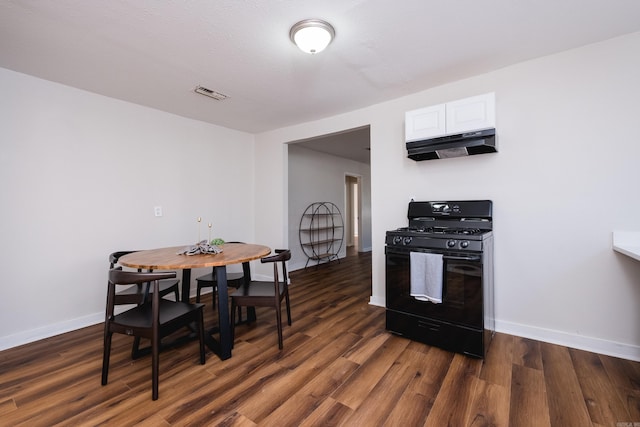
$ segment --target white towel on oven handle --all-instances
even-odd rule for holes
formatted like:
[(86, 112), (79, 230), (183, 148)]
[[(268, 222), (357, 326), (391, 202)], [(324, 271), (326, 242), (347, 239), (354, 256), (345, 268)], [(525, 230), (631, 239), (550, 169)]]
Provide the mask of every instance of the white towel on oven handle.
[(410, 295), (416, 299), (422, 301), (429, 301), (433, 303), (442, 303), (443, 283), (443, 255), (439, 254), (416, 252), (410, 252)]

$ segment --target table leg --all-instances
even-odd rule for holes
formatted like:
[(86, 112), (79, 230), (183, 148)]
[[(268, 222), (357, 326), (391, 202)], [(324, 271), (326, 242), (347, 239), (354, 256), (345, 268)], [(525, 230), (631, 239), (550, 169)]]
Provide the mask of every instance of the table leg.
[(216, 267), (217, 289), (218, 293), (218, 316), (220, 340), (219, 345), (219, 356), (223, 361), (231, 357), (231, 349), (232, 345), (231, 340), (230, 321), (228, 305), (228, 296), (227, 277), (226, 266)]

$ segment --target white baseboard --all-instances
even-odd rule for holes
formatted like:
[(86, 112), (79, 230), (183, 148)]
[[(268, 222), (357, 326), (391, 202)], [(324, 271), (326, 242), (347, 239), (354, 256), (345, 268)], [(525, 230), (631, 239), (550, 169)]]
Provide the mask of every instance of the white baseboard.
[(385, 298), (373, 296), (373, 294), (370, 298), (369, 304), (371, 305), (383, 307), (383, 308), (386, 307), (386, 303)]
[(640, 361), (640, 346), (616, 342), (602, 339), (571, 334), (565, 332), (524, 325), (496, 319), (496, 331), (508, 334), (578, 349), (587, 351), (636, 361)]
[(89, 326), (104, 322), (104, 312), (100, 312), (82, 317), (65, 321), (50, 325), (14, 334), (0, 338), (0, 351), (26, 344), (57, 335), (83, 328)]

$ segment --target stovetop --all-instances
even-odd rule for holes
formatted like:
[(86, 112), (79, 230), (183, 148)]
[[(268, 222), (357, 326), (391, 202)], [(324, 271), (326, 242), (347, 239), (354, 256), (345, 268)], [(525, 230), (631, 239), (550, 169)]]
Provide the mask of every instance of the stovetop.
[(396, 247), (403, 246), (415, 248), (439, 248), (481, 251), (484, 241), (492, 237), (492, 201), (461, 201), (459, 202), (410, 202), (408, 216), (409, 226), (395, 229), (387, 232), (386, 245)]
[(408, 233), (419, 233), (441, 235), (471, 236), (480, 235), (489, 231), (478, 228), (450, 227), (426, 226), (422, 227), (418, 226), (411, 226), (407, 227), (401, 227), (395, 230), (399, 233), (407, 232)]

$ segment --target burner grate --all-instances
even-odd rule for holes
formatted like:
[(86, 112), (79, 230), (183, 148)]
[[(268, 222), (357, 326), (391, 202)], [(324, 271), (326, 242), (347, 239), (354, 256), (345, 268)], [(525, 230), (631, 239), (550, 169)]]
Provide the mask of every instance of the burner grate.
[(402, 227), (397, 229), (396, 231), (401, 232), (405, 231), (410, 232), (430, 234), (441, 234), (464, 235), (476, 235), (481, 234), (488, 231), (477, 228), (470, 228), (448, 227), (417, 227), (413, 226), (411, 227)]

